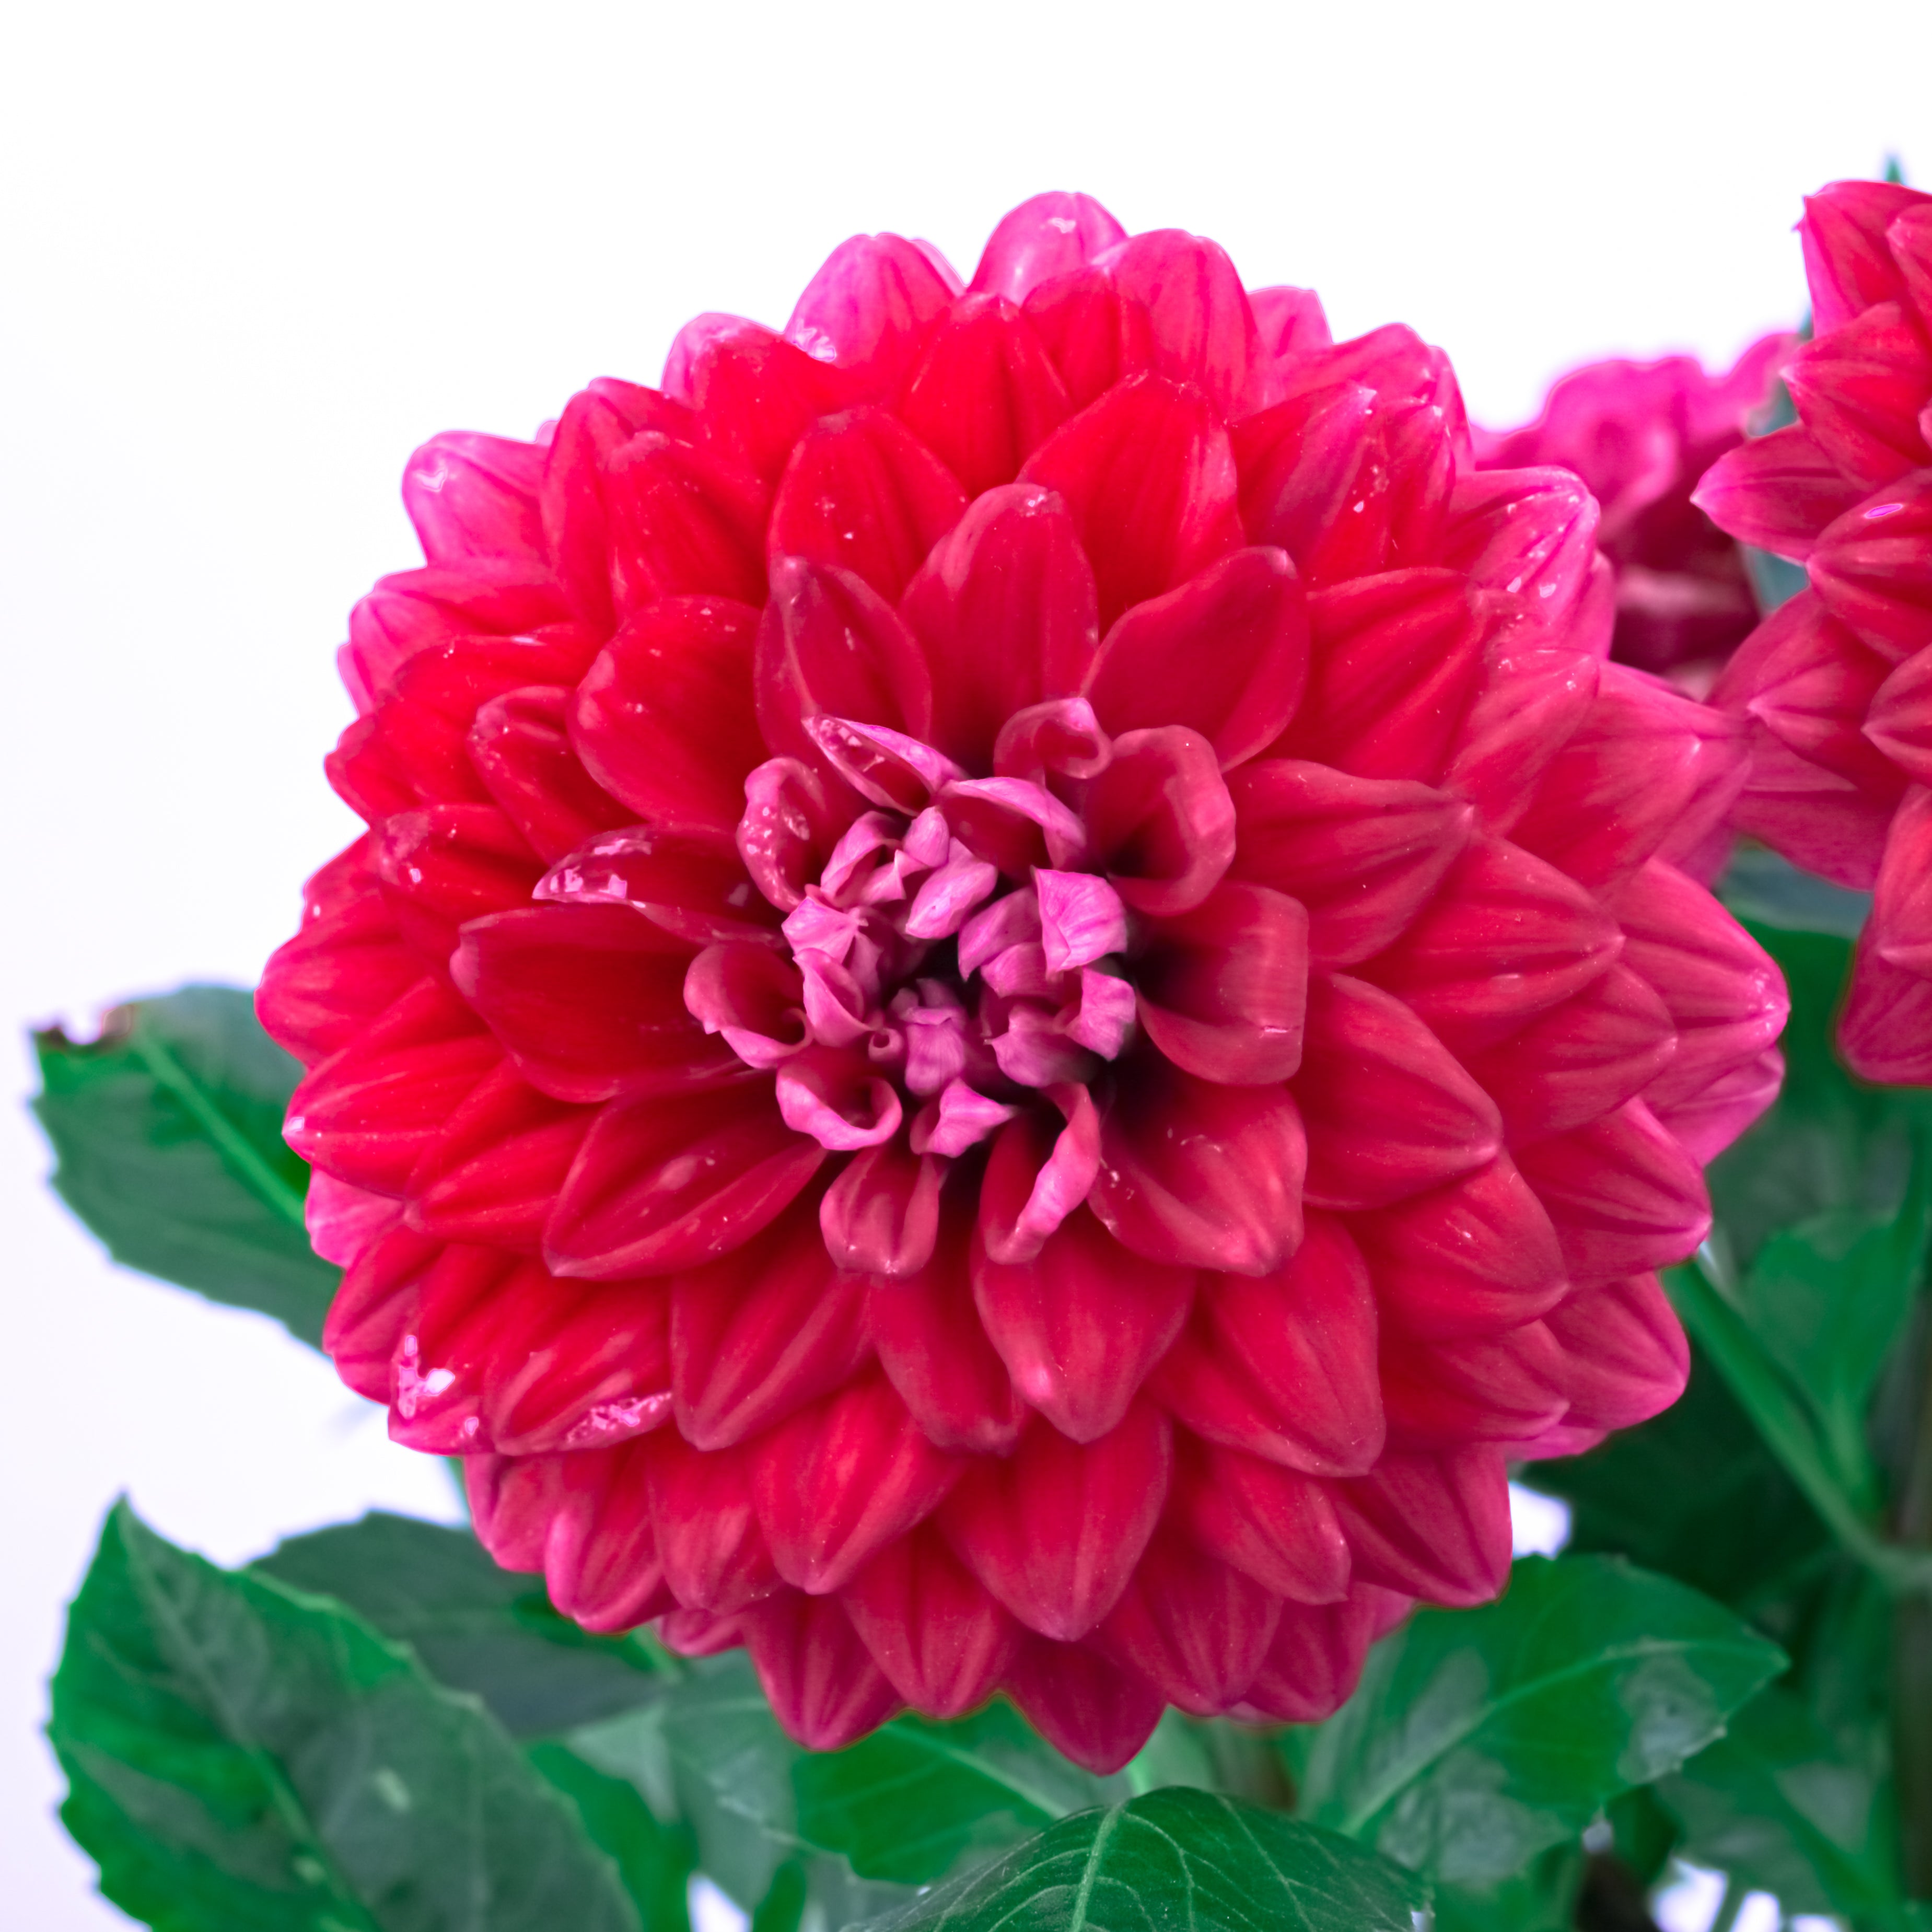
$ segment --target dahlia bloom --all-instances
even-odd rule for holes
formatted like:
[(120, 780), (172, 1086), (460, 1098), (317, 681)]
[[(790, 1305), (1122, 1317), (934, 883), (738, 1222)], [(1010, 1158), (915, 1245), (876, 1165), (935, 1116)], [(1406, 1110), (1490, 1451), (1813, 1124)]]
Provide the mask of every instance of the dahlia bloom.
[(260, 1011), (308, 1067), (286, 1130), (314, 1166), (316, 1243), (347, 1268), (326, 1343), (405, 1444), (466, 1457), (478, 1533), (588, 1628), (658, 1627), (687, 1652), (748, 1645), (782, 1722), (815, 1748), (847, 1743), (901, 1708), (958, 1714), (1002, 1688), (1071, 1756), (1111, 1768), (1138, 1748), (1163, 1708), (1310, 1720), (1350, 1690), (1368, 1642), (1416, 1599), (1468, 1604), (1498, 1588), (1510, 1556), (1505, 1456), (1573, 1450), (1673, 1400), (1685, 1350), (1653, 1270), (1687, 1253), (1708, 1225), (1700, 1167), (1773, 1094), (1784, 990), (1768, 959), (1673, 860), (1720, 821), (1742, 776), (1732, 728), (1663, 682), (1605, 660), (1592, 500), (1566, 471), (1478, 472), (1446, 362), (1400, 327), (1336, 346), (1306, 292), (1244, 290), (1220, 250), (1173, 231), (1131, 237), (1085, 196), (1047, 195), (1006, 218), (966, 288), (931, 248), (886, 235), (846, 242), (809, 284), (784, 332), (706, 314), (678, 337), (659, 389), (595, 382), (536, 444), (446, 435), (412, 459), (404, 492), (428, 558), (358, 606), (341, 663), (359, 709), (328, 769), (370, 830), (310, 882), (304, 926), (271, 962)]
[(1614, 572), (1615, 615), (1611, 654), (1616, 661), (1674, 677), (1700, 694), (1758, 620), (1758, 609), (1738, 545), (1691, 502), (1692, 490), (1715, 460), (1744, 441), (1747, 418), (1765, 402), (1776, 369), (1794, 345), (1791, 337), (1774, 334), (1753, 344), (1726, 374), (1712, 377), (1693, 357), (1675, 356), (1651, 363), (1613, 359), (1576, 368), (1553, 386), (1536, 421), (1508, 433), (1473, 432), (1478, 463), (1486, 470), (1558, 465), (1580, 476), (1600, 504), (1598, 543)]
[(1932, 196), (1885, 182), (1845, 182), (1809, 200), (1800, 226), (1816, 332), (1784, 370), (1798, 422), (1737, 448), (1714, 465), (1694, 499), (1725, 531), (1805, 566), (1810, 586), (1768, 617), (1733, 658), (1711, 697), (1748, 727), (1750, 773), (1733, 820), (1800, 865), (1850, 887), (1875, 890), (1840, 1028), (1840, 1046), (1854, 1071), (1875, 1082), (1932, 1082)]

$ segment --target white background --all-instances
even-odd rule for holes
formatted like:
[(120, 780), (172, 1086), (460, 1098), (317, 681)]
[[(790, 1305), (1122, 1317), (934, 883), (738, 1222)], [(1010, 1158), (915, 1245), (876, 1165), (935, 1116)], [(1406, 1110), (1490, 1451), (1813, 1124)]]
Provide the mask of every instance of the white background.
[(883, 227), (934, 239), (965, 272), (1000, 213), (1042, 187), (1086, 188), (1132, 228), (1184, 225), (1221, 240), (1249, 280), (1316, 285), (1340, 335), (1400, 318), (1452, 352), (1478, 418), (1504, 424), (1528, 413), (1550, 376), (1591, 355), (1688, 347), (1720, 361), (1803, 306), (1793, 222), (1805, 190), (1900, 153), (1916, 178), (1932, 178), (1932, 10), (1912, 0), (1868, 0), (1853, 14), (1776, 4), (1147, 5), (1019, 0), (656, 5), (15, 4), (0, 42), (0, 1010), (8, 1096), (0, 1101), (0, 1900), (6, 1924), (49, 1932), (118, 1922), (49, 1819), (59, 1786), (36, 1733), (60, 1618), (107, 1501), (122, 1488), (164, 1532), (227, 1561), (371, 1502), (446, 1513), (440, 1471), (388, 1445), (374, 1418), (273, 1326), (112, 1270), (42, 1190), (46, 1156), (13, 1096), (28, 1090), (20, 1027), (202, 977), (249, 982), (295, 917), (298, 881), (350, 833), (319, 760), (348, 713), (330, 665), (349, 604), (376, 574), (414, 560), (395, 484), (411, 448), (446, 426), (525, 434), (592, 374), (652, 380), (675, 327), (700, 309), (734, 309), (778, 324), (817, 262), (850, 231)]

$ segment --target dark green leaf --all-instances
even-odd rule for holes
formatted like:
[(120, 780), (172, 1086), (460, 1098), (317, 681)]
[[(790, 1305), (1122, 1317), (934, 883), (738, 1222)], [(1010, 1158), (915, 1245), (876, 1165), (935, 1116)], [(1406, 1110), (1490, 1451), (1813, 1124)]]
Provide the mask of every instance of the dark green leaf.
[(1435, 1888), (1433, 1932), (1570, 1932), (1585, 1868), (1585, 1856), (1580, 1843), (1573, 1841), (1550, 1847), (1510, 1877), (1483, 1887), (1438, 1883)]
[(1681, 1827), (1657, 1800), (1654, 1785), (1639, 1786), (1612, 1800), (1606, 1808), (1605, 1820), (1611, 1834), (1611, 1850), (1639, 1884), (1646, 1888), (1659, 1882), (1681, 1836)]
[(552, 1609), (539, 1579), (502, 1570), (469, 1532), (375, 1511), (356, 1522), (289, 1540), (254, 1568), (291, 1586), (343, 1601), (388, 1638), (410, 1643), (433, 1676), (446, 1687), (479, 1695), (512, 1734), (526, 1738), (554, 1735), (646, 1702), (664, 1688), (649, 1654), (635, 1641), (590, 1634)]
[(412, 1658), (340, 1607), (247, 1573), (228, 1573), (166, 1544), (121, 1504), (110, 1515), (93, 1565), (70, 1611), (67, 1646), (53, 1684), (50, 1735), (71, 1784), (62, 1818), (100, 1867), (102, 1891), (125, 1911), (171, 1932), (636, 1932), (638, 1918), (608, 1860), (590, 1844), (577, 1816), (478, 1704), (439, 1690)]
[(1774, 1892), (1787, 1912), (1839, 1912), (1858, 1921), (1890, 1915), (1900, 1902), (1888, 1818), (1870, 1767), (1848, 1760), (1798, 1699), (1776, 1686), (1762, 1693), (1733, 1718), (1728, 1735), (1658, 1784), (1658, 1797), (1684, 1827), (1678, 1853), (1688, 1860), (1730, 1872), (1738, 1888)]
[(1176, 1786), (1061, 1820), (988, 1865), (942, 1884), (869, 1924), (868, 1932), (1412, 1932), (1412, 1914), (1426, 1904), (1426, 1890), (1414, 1876), (1355, 1844), (1279, 1815), (1195, 1790)]
[(52, 1184), (71, 1209), (125, 1265), (194, 1289), (218, 1301), (270, 1313), (302, 1340), (316, 1345), (339, 1271), (312, 1252), (302, 1220), (308, 1170), (281, 1140), (282, 1114), (301, 1069), (259, 1026), (248, 993), (227, 987), (197, 986), (116, 1009), (97, 1042), (77, 1044), (56, 1028), (35, 1036), (44, 1090), (33, 1104), (58, 1160)]
[(528, 1748), (528, 1757), (540, 1773), (573, 1802), (592, 1842), (613, 1859), (638, 1912), (644, 1932), (689, 1932), (688, 1880), (695, 1862), (690, 1833), (680, 1825), (667, 1826), (658, 1820), (632, 1784), (599, 1772), (572, 1750), (555, 1743), (538, 1743)]
[(1006, 1843), (1111, 1796), (1119, 1780), (1101, 1780), (1078, 1770), (1045, 1744), (1010, 1706), (997, 1702), (970, 1718), (947, 1724), (902, 1716), (848, 1750), (832, 1754), (801, 1754), (792, 1763), (798, 1832), (808, 1843), (844, 1855), (860, 1876), (914, 1885), (931, 1881), (953, 1868), (963, 1853)]
[(1302, 1809), (1316, 1821), (1364, 1838), (1398, 1862), (1452, 1882), (1485, 1886), (1509, 1876), (1544, 1848), (1576, 1834), (1616, 1792), (1654, 1778), (1721, 1734), (1726, 1717), (1784, 1666), (1781, 1652), (1719, 1605), (1672, 1581), (1605, 1557), (1523, 1559), (1499, 1602), (1469, 1612), (1425, 1611), (1375, 1649), (1355, 1696), (1302, 1747)]
[(749, 1932), (796, 1932), (809, 1900), (808, 1880), (803, 1864), (794, 1861), (780, 1867), (768, 1891), (752, 1915)]
[(1751, 1611), (1831, 1558), (1832, 1539), (1814, 1510), (1764, 1446), (1721, 1377), (1694, 1348), (1690, 1384), (1678, 1402), (1647, 1424), (1617, 1436), (1582, 1457), (1536, 1464), (1526, 1478), (1535, 1488), (1565, 1498), (1573, 1507), (1570, 1549), (1576, 1553), (1622, 1553), (1645, 1568), (1666, 1574), (1735, 1608)]

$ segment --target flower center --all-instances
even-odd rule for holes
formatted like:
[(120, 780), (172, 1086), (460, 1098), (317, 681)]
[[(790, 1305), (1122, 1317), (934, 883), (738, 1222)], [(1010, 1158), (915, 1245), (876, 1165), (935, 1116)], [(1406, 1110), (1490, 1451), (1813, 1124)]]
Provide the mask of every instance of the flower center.
[[(808, 878), (805, 856), (822, 812), (824, 786), (799, 760), (775, 759), (751, 775), (738, 844), (761, 891), (784, 910), (782, 952), (738, 941), (710, 947), (693, 964), (686, 986), (687, 1008), (751, 1066), (777, 1069), (777, 1102), (788, 1124), (837, 1150), (881, 1144), (908, 1120), (912, 1152), (956, 1156), (994, 1132), (1040, 1090), (1085, 1084), (1126, 1046), (1134, 1028), (1135, 996), (1121, 962), (1130, 939), (1129, 911), (1113, 885), (1096, 872), (1082, 818), (1036, 774), (974, 778), (932, 747), (882, 728), (818, 717), (807, 728), (825, 759), (866, 802)], [(1048, 706), (1062, 734), (1102, 741), (1084, 703)]]

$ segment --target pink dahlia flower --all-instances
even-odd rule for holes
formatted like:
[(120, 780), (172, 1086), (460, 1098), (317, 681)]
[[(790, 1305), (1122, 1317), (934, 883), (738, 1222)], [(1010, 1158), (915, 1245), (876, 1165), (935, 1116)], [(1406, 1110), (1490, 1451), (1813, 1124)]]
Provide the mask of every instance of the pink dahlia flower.
[(1765, 956), (1673, 860), (1721, 818), (1742, 776), (1730, 726), (1662, 682), (1610, 663), (1591, 599), (1596, 508), (1567, 472), (1477, 472), (1446, 362), (1400, 327), (1334, 347), (1311, 296), (1244, 287), (1214, 245), (1173, 231), (1130, 237), (1088, 198), (1046, 195), (1000, 223), (968, 288), (925, 245), (862, 236), (834, 253), (782, 332), (710, 314), (679, 336), (659, 390), (596, 382), (538, 444), (449, 435), (418, 453), (404, 488), (428, 558), (358, 606), (342, 663), (360, 708), (328, 770), (370, 830), (311, 882), (305, 926), (271, 963), (261, 1011), (308, 1067), (287, 1130), (314, 1166), (316, 1240), (348, 1267), (327, 1344), (406, 1444), (466, 1456), (478, 1534), (591, 1628), (659, 1628), (687, 1651), (748, 1645), (782, 1720), (812, 1746), (844, 1744), (902, 1706), (956, 1714), (1003, 1688), (1072, 1756), (1119, 1765), (1171, 1702), (1192, 1712), (1312, 1719), (1346, 1695), (1369, 1641), (1414, 1599), (1468, 1604), (1499, 1588), (1510, 1554), (1504, 1457), (1577, 1448), (1672, 1400), (1685, 1352), (1657, 1277), (1707, 1226), (1701, 1168), (1774, 1090), (1783, 988)]
[(1733, 821), (1804, 866), (1852, 888), (1876, 890), (1874, 910), (1861, 940), (1839, 1038), (1853, 1070), (1876, 1082), (1932, 1082), (1932, 197), (1889, 183), (1835, 183), (1810, 200), (1800, 226), (1816, 332), (1784, 370), (1798, 422), (1733, 450), (1706, 478), (1695, 498), (1724, 530), (1805, 566), (1810, 586), (1766, 620), (1732, 660), (1712, 698), (1748, 726), (1750, 773)]
[(1478, 460), (1486, 470), (1560, 465), (1580, 476), (1600, 502), (1598, 544), (1613, 568), (1615, 610), (1611, 655), (1616, 661), (1672, 676), (1700, 694), (1759, 617), (1740, 548), (1692, 503), (1692, 491), (1711, 464), (1744, 440), (1746, 419), (1765, 402), (1776, 369), (1794, 346), (1792, 338), (1778, 334), (1754, 344), (1726, 375), (1711, 377), (1694, 358), (1680, 356), (1648, 364), (1614, 359), (1578, 368), (1554, 385), (1536, 421), (1510, 433), (1474, 432)]

